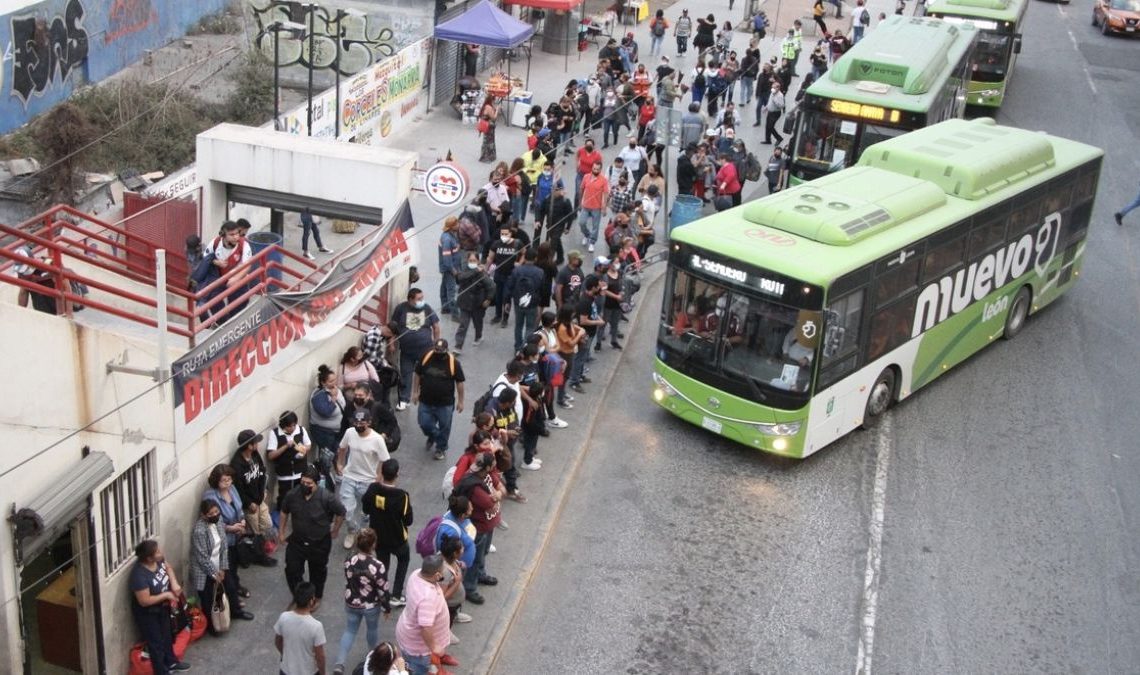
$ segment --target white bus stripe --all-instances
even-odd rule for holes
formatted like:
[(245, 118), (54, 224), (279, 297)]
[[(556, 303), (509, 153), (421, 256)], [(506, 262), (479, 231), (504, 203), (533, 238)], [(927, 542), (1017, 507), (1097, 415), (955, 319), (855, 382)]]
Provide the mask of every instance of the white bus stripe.
[(872, 675), (873, 650), (880, 576), (886, 486), (891, 450), (890, 418), (884, 414), (877, 429), (876, 448), (877, 452), (868, 545), (860, 614), (860, 633), (855, 675)]

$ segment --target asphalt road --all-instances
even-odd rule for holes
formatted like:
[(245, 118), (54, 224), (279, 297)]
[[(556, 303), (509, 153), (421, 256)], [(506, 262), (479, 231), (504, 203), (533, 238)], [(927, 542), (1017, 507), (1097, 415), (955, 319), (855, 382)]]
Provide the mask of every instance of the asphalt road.
[[(1090, 26), (1087, 1), (1066, 6), (1032, 3), (1016, 78), (1000, 122), (1072, 137), (1107, 149), (1083, 279), (1065, 298), (1032, 319), (1016, 341), (996, 344), (895, 409), (875, 432), (857, 432), (799, 464), (755, 454), (672, 418), (648, 400), (654, 322), (641, 321), (628, 343), (574, 488), (496, 662), (497, 673), (946, 673), (1140, 673), (1140, 543), (1140, 463), (1135, 453), (1140, 417), (1135, 412), (1140, 326), (1140, 211), (1119, 229), (1110, 215), (1136, 195), (1140, 161), (1140, 41), (1104, 38)], [(646, 302), (659, 302), (660, 283), (645, 290)]]

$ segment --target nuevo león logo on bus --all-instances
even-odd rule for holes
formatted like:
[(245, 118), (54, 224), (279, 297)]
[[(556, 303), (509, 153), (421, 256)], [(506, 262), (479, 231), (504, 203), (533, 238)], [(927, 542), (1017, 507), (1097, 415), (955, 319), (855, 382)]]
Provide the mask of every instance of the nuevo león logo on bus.
[(1056, 252), (1062, 221), (1060, 214), (1055, 212), (1048, 215), (1036, 232), (1028, 232), (1016, 240), (997, 250), (987, 254), (963, 268), (944, 276), (937, 281), (929, 284), (921, 291), (914, 314), (911, 337), (915, 337), (980, 300), (1007, 283), (1020, 277), (1027, 272), (1031, 263), (1038, 275), (1043, 277)]

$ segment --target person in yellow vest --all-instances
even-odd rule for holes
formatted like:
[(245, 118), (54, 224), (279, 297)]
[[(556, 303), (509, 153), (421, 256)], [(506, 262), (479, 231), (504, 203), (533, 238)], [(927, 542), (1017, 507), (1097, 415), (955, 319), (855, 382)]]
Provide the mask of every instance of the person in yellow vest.
[(798, 57), (798, 49), (794, 29), (788, 29), (787, 36), (782, 40), (780, 48), (781, 56), (790, 64), (791, 68), (792, 76), (795, 77), (795, 64)]
[(793, 35), (795, 47), (795, 57), (793, 64), (797, 63), (802, 50), (803, 36), (802, 22), (797, 18), (793, 23)]

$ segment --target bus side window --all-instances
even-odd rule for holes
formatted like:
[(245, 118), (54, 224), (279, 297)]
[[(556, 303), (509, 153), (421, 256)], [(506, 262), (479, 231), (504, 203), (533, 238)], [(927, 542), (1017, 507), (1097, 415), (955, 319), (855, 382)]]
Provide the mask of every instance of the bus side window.
[[(922, 259), (922, 255), (913, 255), (902, 264), (887, 268), (885, 272), (879, 271), (875, 284), (874, 305), (878, 307), (890, 302), (906, 293), (917, 289), (919, 264)], [(892, 256), (891, 260), (895, 260), (899, 256)], [(882, 269), (883, 263), (878, 265)]]
[(870, 362), (909, 340), (911, 335), (911, 331), (917, 294), (913, 294), (909, 297), (876, 312), (871, 319), (866, 362)]
[(977, 258), (1005, 241), (1005, 217), (997, 217), (976, 227), (971, 232), (969, 238), (969, 244), (968, 259), (972, 260)]
[(966, 242), (965, 237), (960, 237), (932, 248), (926, 255), (922, 279), (923, 284), (929, 283), (936, 280), (952, 269), (964, 263), (965, 246)]

